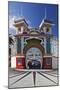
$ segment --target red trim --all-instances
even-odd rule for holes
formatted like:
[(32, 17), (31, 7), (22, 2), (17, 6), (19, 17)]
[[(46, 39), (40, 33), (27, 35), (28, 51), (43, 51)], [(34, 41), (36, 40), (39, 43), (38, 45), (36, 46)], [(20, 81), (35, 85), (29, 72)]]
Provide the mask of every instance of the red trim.
[[(43, 67), (41, 68), (46, 69), (52, 69), (52, 58), (50, 57), (51, 58), (47, 57), (45, 58), (43, 58)], [(51, 59), (51, 64), (47, 64), (47, 60), (48, 60)]]
[[(18, 57), (16, 57), (16, 69), (24, 69), (25, 67), (25, 57), (20, 57), (22, 58)], [(19, 58), (23, 61), (22, 62), (21, 64), (18, 64), (18, 58)]]

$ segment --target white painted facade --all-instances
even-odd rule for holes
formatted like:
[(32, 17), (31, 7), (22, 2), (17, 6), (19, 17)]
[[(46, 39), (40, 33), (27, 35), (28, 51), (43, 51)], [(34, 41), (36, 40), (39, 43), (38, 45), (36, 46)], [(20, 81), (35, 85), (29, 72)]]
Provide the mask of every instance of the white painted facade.
[(16, 68), (16, 41), (14, 37), (13, 41), (14, 39), (14, 43), (11, 47), (11, 68)]
[(57, 57), (53, 57), (52, 60), (52, 68), (54, 69), (58, 69), (59, 63), (59, 61)]
[(58, 68), (59, 60), (59, 51), (58, 42), (57, 38), (54, 37), (51, 44), (52, 48), (51, 51), (52, 49), (52, 67), (53, 69), (57, 69)]
[(16, 56), (12, 56), (14, 57), (11, 57), (11, 68), (16, 68)]

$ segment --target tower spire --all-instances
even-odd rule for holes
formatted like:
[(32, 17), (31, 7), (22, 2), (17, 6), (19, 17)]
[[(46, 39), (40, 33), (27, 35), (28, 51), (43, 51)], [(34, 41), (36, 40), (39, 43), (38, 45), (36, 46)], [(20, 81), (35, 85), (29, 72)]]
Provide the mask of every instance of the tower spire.
[(23, 16), (22, 7), (21, 5), (21, 18)]
[(45, 20), (47, 18), (47, 14), (46, 9), (45, 7), (45, 18), (44, 16)]
[(21, 15), (21, 19), (25, 18), (23, 16), (23, 10), (22, 5), (20, 9), (21, 11), (20, 10)]

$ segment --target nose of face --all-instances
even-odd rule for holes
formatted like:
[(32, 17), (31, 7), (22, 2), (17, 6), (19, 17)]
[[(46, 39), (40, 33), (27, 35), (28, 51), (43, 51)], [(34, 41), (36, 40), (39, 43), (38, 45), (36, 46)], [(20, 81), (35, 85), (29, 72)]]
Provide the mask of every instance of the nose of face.
[(33, 59), (35, 59), (35, 54), (33, 54)]

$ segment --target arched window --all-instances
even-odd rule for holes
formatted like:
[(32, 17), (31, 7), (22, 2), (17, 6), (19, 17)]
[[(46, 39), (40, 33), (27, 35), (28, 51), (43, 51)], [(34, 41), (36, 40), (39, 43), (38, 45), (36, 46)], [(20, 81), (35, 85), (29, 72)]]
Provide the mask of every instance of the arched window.
[(51, 51), (51, 47), (50, 42), (50, 38), (48, 38), (46, 42), (46, 45), (47, 53), (49, 53), (50, 55)]

